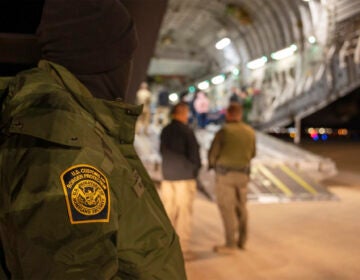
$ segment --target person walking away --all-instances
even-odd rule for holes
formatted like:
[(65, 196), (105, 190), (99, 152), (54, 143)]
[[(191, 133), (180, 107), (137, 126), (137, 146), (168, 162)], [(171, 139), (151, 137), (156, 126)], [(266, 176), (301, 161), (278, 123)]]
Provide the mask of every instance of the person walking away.
[(17, 73), (15, 77), (0, 79), (0, 252), (0, 279), (67, 279), (139, 279), (186, 280), (183, 258), (178, 238), (167, 216), (153, 183), (141, 162), (133, 146), (135, 123), (142, 107), (119, 101), (124, 98), (130, 74), (133, 52), (136, 46), (135, 22), (121, 0), (46, 0), (37, 34), (41, 50), (41, 59), (37, 66)]
[(146, 82), (142, 82), (139, 89), (136, 94), (136, 100), (138, 105), (143, 105), (143, 107), (141, 115), (140, 115), (136, 124), (136, 133), (139, 134), (141, 130), (143, 134), (148, 135), (148, 131), (151, 119), (151, 93)]
[(194, 254), (190, 249), (189, 241), (190, 242), (192, 223), (192, 209), (196, 191), (196, 180), (201, 164), (199, 150), (199, 146), (193, 132), (187, 125), (189, 113), (189, 108), (187, 104), (183, 103), (179, 103), (172, 108), (172, 122), (162, 130), (160, 140), (160, 151), (162, 158), (162, 165), (163, 179), (160, 190), (160, 196), (169, 217), (175, 229), (179, 236), (181, 245), (185, 260), (189, 260), (193, 258)]
[(219, 253), (232, 253), (239, 249), (244, 249), (247, 237), (247, 211), (246, 207), (247, 193), (247, 185), (249, 181), (251, 159), (255, 156), (256, 152), (255, 131), (249, 126), (242, 121), (242, 109), (241, 104), (231, 103), (227, 109), (226, 114), (226, 122), (222, 128), (217, 132), (209, 149), (208, 156), (209, 169), (215, 168), (216, 178), (216, 184), (215, 188), (218, 207), (221, 215), (225, 233), (225, 245), (214, 246), (214, 250)]

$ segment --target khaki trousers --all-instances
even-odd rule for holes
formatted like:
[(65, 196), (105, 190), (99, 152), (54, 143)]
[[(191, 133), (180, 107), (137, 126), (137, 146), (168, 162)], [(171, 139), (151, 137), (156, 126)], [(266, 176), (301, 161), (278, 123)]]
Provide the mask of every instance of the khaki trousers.
[(249, 177), (247, 174), (240, 172), (231, 172), (233, 171), (223, 174), (216, 173), (216, 193), (218, 208), (219, 208), (223, 223), (225, 232), (225, 236), (226, 246), (243, 248), (247, 237), (247, 211), (246, 207), (247, 193), (247, 185), (249, 181)]
[(196, 180), (188, 180), (170, 181), (164, 180), (161, 184), (160, 192), (160, 196), (166, 211), (176, 231), (179, 236), (181, 246), (184, 253), (190, 250), (189, 244), (191, 236), (192, 226), (192, 214), (193, 204), (196, 192)]
[(148, 130), (151, 120), (151, 113), (150, 108), (144, 108), (136, 123), (136, 133), (138, 134), (142, 132), (142, 133), (146, 135), (148, 134)]

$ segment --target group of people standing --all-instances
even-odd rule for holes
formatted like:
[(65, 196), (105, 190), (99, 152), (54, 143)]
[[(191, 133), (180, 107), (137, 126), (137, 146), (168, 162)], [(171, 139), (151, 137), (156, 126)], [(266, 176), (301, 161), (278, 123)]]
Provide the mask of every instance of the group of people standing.
[[(156, 108), (152, 116), (152, 102), (151, 98), (152, 94), (147, 83), (142, 82), (136, 94), (136, 103), (143, 106), (143, 111), (137, 122), (136, 132), (137, 134), (142, 133), (148, 136), (150, 123), (152, 123), (160, 127), (163, 127), (167, 125), (170, 119), (170, 112), (171, 106), (169, 98), (169, 93), (166, 88), (161, 88), (157, 96), (157, 101)], [(180, 96), (180, 101), (188, 104), (190, 111), (188, 118), (192, 126), (197, 128), (204, 129), (208, 123), (208, 118), (207, 118), (210, 108), (210, 101), (206, 93), (202, 91), (197, 91), (191, 100), (188, 100), (188, 91), (182, 96)]]
[(229, 102), (232, 103), (238, 103), (242, 105), (243, 111), (243, 121), (247, 123), (249, 123), (249, 115), (252, 109), (253, 105), (253, 98), (259, 94), (259, 90), (251, 88), (250, 87), (247, 91), (246, 87), (242, 87), (241, 89), (235, 86), (234, 85), (231, 89), (231, 93), (229, 98)]
[[(250, 161), (256, 154), (255, 134), (254, 130), (242, 121), (242, 106), (237, 103), (231, 103), (226, 111), (226, 122), (220, 130), (216, 133), (208, 153), (208, 168), (216, 171), (216, 197), (225, 230), (225, 244), (215, 246), (214, 250), (219, 253), (231, 253), (244, 248), (247, 234), (247, 216), (246, 205), (247, 185), (250, 173)], [(172, 122), (162, 130), (160, 138), (160, 151), (162, 158), (163, 179), (160, 189), (160, 195), (167, 213), (179, 237), (185, 260), (189, 260), (195, 257), (194, 253), (191, 249), (190, 242), (192, 223), (192, 210), (196, 192), (196, 181), (201, 165), (198, 142), (192, 129), (188, 126), (189, 106), (185, 103), (179, 103), (172, 108)]]
[[(163, 101), (169, 97), (162, 90), (160, 98), (159, 110), (167, 109), (165, 113), (170, 115), (171, 121), (168, 125), (166, 121), (160, 137), (160, 153), (162, 157), (162, 167), (163, 179), (160, 190), (160, 196), (169, 217), (179, 236), (182, 249), (185, 259), (191, 259), (195, 257), (191, 249), (190, 243), (192, 223), (192, 207), (197, 189), (198, 176), (201, 165), (199, 146), (193, 130), (194, 126), (190, 126), (189, 122), (196, 122), (198, 128), (205, 128), (207, 121), (207, 114), (209, 110), (210, 102), (205, 92), (198, 91), (190, 103), (182, 101), (170, 109), (169, 103)], [(243, 101), (246, 97), (244, 93), (233, 86), (229, 101), (229, 105), (225, 112), (226, 122), (216, 134), (208, 152), (208, 169), (214, 169), (216, 174), (216, 185), (215, 190), (218, 207), (220, 211), (225, 231), (225, 244), (213, 247), (215, 251), (221, 253), (228, 253), (244, 248), (247, 234), (247, 213), (246, 206), (247, 188), (250, 172), (250, 161), (255, 155), (256, 148), (254, 130), (243, 121)], [(137, 94), (139, 104), (143, 104), (143, 112), (138, 121), (137, 128), (141, 128), (147, 133), (150, 120), (150, 103), (151, 93), (148, 89), (147, 84), (143, 83)]]
[[(167, 125), (170, 119), (170, 114), (171, 104), (169, 98), (169, 91), (164, 87), (162, 87), (157, 95), (156, 107), (152, 115), (152, 106), (153, 106), (151, 98), (152, 94), (150, 91), (147, 83), (143, 82), (137, 92), (136, 97), (137, 104), (143, 105), (143, 113), (138, 119), (136, 131), (137, 134), (142, 133), (148, 135), (150, 123), (162, 128)], [(216, 112), (211, 109), (211, 102), (206, 92), (198, 90), (192, 94), (187, 91), (182, 92), (180, 95), (180, 102), (184, 102), (188, 104), (190, 109), (189, 122), (192, 128), (203, 129), (210, 123), (222, 124), (225, 118), (224, 115), (226, 108), (222, 108)], [(237, 103), (241, 105), (242, 109), (242, 120), (246, 123), (250, 122), (249, 117), (252, 107), (253, 97), (259, 93), (251, 88), (242, 87), (241, 89), (235, 86), (232, 86), (229, 93), (228, 103)]]

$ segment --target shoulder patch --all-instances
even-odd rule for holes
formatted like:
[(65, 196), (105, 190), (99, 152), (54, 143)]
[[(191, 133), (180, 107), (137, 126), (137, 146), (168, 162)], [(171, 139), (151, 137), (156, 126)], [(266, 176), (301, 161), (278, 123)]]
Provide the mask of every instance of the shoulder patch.
[(69, 217), (72, 224), (99, 222), (109, 222), (110, 208), (110, 191), (107, 179), (98, 169), (93, 166), (85, 164), (81, 164), (79, 165), (71, 166), (62, 173), (60, 177), (65, 196)]

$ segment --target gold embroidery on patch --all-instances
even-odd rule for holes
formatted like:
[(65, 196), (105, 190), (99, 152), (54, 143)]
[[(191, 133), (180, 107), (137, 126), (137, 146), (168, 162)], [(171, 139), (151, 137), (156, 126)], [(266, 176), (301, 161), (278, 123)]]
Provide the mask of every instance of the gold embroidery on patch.
[(72, 191), (71, 196), (71, 200), (73, 205), (77, 211), (84, 215), (89, 216), (95, 215), (101, 212), (104, 208), (106, 204), (106, 197), (104, 192), (98, 183), (93, 181), (88, 180), (84, 180), (79, 183), (75, 185)]
[(107, 179), (98, 169), (93, 166), (85, 164), (80, 164), (78, 165), (72, 166), (63, 172), (60, 177), (66, 200), (69, 217), (72, 224), (98, 222), (108, 222), (110, 213), (110, 191)]

